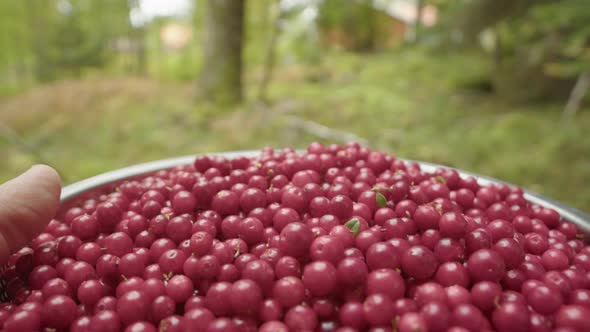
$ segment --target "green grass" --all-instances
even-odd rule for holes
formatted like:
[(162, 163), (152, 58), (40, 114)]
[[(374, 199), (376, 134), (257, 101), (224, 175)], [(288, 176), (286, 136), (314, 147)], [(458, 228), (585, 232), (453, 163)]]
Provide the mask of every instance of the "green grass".
[[(192, 83), (162, 83), (140, 78), (101, 78), (62, 82), (40, 87), (0, 100), (0, 120), (16, 129), (28, 144), (33, 145), (39, 157), (0, 138), (0, 181), (13, 177), (33, 163), (42, 160), (55, 166), (68, 183), (105, 171), (140, 162), (180, 155), (226, 150), (261, 148), (266, 145), (303, 147), (318, 138), (294, 128), (277, 111), (294, 105), (292, 113), (334, 128), (352, 132), (369, 140), (371, 147), (403, 157), (440, 163), (499, 178), (545, 194), (586, 211), (590, 211), (590, 151), (590, 139), (587, 134), (590, 123), (590, 109), (581, 109), (573, 123), (560, 124), (562, 104), (528, 105), (506, 103), (494, 95), (459, 90), (460, 83), (482, 76), (489, 70), (487, 62), (477, 56), (433, 53), (411, 49), (372, 55), (326, 54), (321, 66), (313, 67), (284, 66), (278, 70), (269, 92), (272, 101), (271, 114), (253, 110), (247, 105), (226, 110), (194, 101)], [(258, 71), (250, 71), (246, 78), (247, 95), (255, 96)]]

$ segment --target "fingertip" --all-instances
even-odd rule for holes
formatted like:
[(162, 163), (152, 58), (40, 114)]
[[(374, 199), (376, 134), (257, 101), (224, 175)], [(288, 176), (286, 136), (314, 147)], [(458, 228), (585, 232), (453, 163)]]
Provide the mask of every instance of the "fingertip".
[(0, 258), (3, 258), (24, 245), (45, 228), (50, 219), (54, 217), (58, 207), (61, 189), (61, 180), (59, 174), (52, 168), (46, 165), (35, 165), (24, 173), (0, 186)]
[(58, 172), (53, 168), (47, 165), (41, 164), (36, 164), (29, 169), (26, 173), (31, 173), (40, 180), (47, 184), (47, 189), (54, 193), (61, 191), (61, 178)]

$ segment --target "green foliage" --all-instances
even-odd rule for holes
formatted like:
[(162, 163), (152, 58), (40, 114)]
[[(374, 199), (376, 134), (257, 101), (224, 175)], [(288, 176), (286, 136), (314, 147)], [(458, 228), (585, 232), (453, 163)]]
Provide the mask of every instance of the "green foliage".
[(543, 43), (548, 44), (549, 52), (544, 67), (546, 73), (551, 76), (568, 78), (575, 77), (584, 71), (590, 70), (590, 6), (586, 0), (566, 0), (533, 8), (527, 18), (537, 29), (529, 32), (528, 38), (534, 46)]
[[(478, 77), (491, 70), (491, 63), (477, 53), (429, 53), (414, 47), (368, 55), (332, 52), (326, 53), (324, 59), (330, 65), (321, 70), (298, 65), (279, 67), (269, 88), (270, 101), (275, 105), (266, 112), (256, 112), (246, 106), (223, 107), (193, 102), (194, 83), (164, 83), (149, 79), (86, 79), (52, 83), (0, 101), (0, 119), (17, 130), (27, 142), (36, 147), (50, 164), (56, 166), (69, 183), (106, 171), (141, 162), (180, 155), (241, 149), (257, 149), (266, 146), (302, 148), (319, 138), (290, 126), (289, 121), (281, 116), (280, 110), (290, 110), (294, 115), (367, 138), (375, 148), (406, 158), (436, 162), (499, 178), (542, 193), (590, 212), (590, 189), (579, 184), (590, 183), (590, 142), (587, 138), (590, 121), (590, 108), (581, 109), (572, 123), (562, 128), (558, 127), (562, 105), (552, 103), (515, 105), (489, 94), (457, 91), (454, 85), (468, 77)], [(0, 153), (3, 157), (0, 169), (0, 181), (13, 177), (36, 161), (28, 154), (0, 139)], [(245, 82), (246, 96), (255, 96), (257, 91), (256, 68), (249, 67)], [(306, 80), (307, 71), (324, 77), (320, 82)]]
[[(328, 34), (327, 38), (339, 38), (345, 47), (355, 51), (371, 51), (374, 47), (375, 21), (376, 11), (369, 0), (355, 0), (351, 1), (335, 0), (325, 0), (320, 3), (319, 10), (319, 15), (317, 21), (319, 27), (323, 33)], [(331, 36), (329, 34), (338, 34)]]
[(497, 85), (499, 89), (505, 91), (521, 100), (532, 99), (545, 99), (555, 97), (563, 100), (568, 96), (578, 75), (590, 69), (590, 15), (590, 7), (585, 0), (563, 0), (539, 4), (531, 7), (522, 15), (505, 20), (497, 26), (497, 32), (501, 42), (500, 49), (503, 62), (497, 72)]
[(11, 32), (0, 35), (0, 71), (18, 68), (21, 74), (26, 73), (41, 81), (51, 80), (70, 75), (78, 75), (85, 67), (103, 67), (111, 54), (110, 43), (116, 37), (128, 33), (130, 29), (128, 17), (129, 11), (126, 1), (112, 0), (95, 1), (75, 0), (66, 1), (48, 0), (26, 0), (22, 1), (0, 1), (0, 29)]
[(71, 14), (59, 21), (51, 37), (51, 44), (53, 46), (45, 57), (45, 65), (54, 67), (57, 71), (61, 71), (79, 76), (81, 70), (88, 67), (99, 67), (105, 64), (105, 46), (106, 42), (102, 37), (91, 34), (83, 30), (80, 18), (75, 14)]

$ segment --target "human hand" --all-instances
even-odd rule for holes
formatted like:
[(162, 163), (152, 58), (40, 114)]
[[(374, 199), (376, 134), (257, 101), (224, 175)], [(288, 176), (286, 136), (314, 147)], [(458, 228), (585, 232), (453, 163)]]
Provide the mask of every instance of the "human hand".
[(35, 165), (24, 173), (0, 186), (0, 264), (5, 264), (12, 253), (25, 245), (45, 228), (48, 223), (54, 216), (58, 207), (61, 190), (61, 180), (58, 174), (53, 168), (43, 165)]

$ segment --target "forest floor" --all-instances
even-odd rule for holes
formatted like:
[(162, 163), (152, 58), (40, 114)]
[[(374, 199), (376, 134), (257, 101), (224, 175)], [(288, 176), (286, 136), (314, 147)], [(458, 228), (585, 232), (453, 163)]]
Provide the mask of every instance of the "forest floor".
[[(582, 109), (572, 123), (560, 123), (562, 104), (511, 104), (492, 94), (459, 88), (463, 82), (474, 79), (488, 70), (486, 62), (479, 57), (427, 53), (423, 51), (406, 50), (373, 55), (329, 54), (321, 66), (285, 66), (278, 69), (269, 90), (270, 106), (261, 108), (250, 102), (236, 108), (218, 108), (195, 101), (193, 97), (194, 83), (161, 82), (146, 78), (128, 77), (105, 77), (55, 82), (0, 99), (0, 181), (13, 177), (33, 163), (46, 162), (57, 168), (67, 183), (126, 165), (174, 156), (227, 150), (256, 149), (266, 146), (302, 148), (319, 137), (292, 125), (290, 115), (354, 134), (368, 140), (370, 146), (406, 158), (440, 163), (499, 178), (547, 195), (586, 211), (590, 211), (590, 109)], [(247, 100), (251, 101), (257, 93), (257, 71), (250, 71), (246, 78)]]

